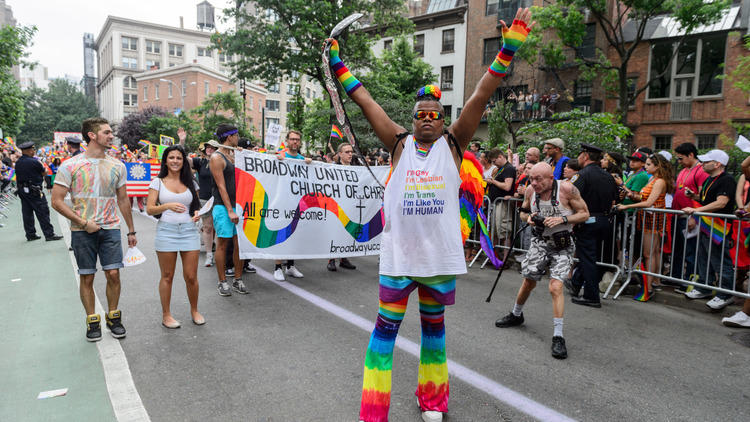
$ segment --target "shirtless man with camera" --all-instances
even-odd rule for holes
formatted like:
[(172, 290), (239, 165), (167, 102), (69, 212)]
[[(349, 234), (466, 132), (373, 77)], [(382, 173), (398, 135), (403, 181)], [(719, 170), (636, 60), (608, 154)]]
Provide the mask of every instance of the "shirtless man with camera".
[(589, 217), (588, 209), (577, 188), (571, 182), (555, 180), (552, 167), (546, 163), (538, 163), (533, 166), (529, 174), (531, 189), (526, 190), (520, 214), (521, 219), (527, 221), (532, 228), (532, 237), (529, 249), (521, 264), (523, 280), (512, 311), (494, 324), (498, 327), (503, 328), (521, 325), (524, 321), (522, 309), (531, 292), (549, 267), (550, 273), (549, 291), (552, 297), (554, 332), (552, 342), (552, 356), (558, 359), (564, 359), (568, 356), (562, 331), (564, 306), (563, 287), (562, 279), (567, 276), (573, 263), (574, 249), (572, 230), (574, 225), (585, 222)]

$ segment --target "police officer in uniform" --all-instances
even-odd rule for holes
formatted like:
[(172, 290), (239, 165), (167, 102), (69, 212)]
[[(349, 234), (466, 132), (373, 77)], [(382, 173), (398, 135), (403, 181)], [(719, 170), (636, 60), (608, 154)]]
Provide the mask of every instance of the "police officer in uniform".
[(23, 155), (17, 161), (15, 165), (15, 173), (17, 178), (18, 194), (21, 200), (24, 229), (28, 242), (42, 238), (36, 234), (34, 218), (35, 213), (47, 241), (58, 240), (64, 237), (55, 234), (49, 218), (49, 208), (43, 190), (43, 185), (45, 169), (41, 162), (34, 157), (35, 151), (35, 146), (33, 142), (27, 142), (19, 145)]
[[(599, 293), (599, 284), (602, 274), (596, 263), (600, 256), (604, 239), (610, 235), (611, 226), (608, 215), (613, 206), (618, 194), (617, 186), (613, 177), (600, 167), (600, 163), (603, 153), (602, 149), (593, 145), (581, 143), (581, 151), (578, 157), (578, 161), (582, 168), (574, 185), (579, 191), (588, 208), (590, 216), (585, 222), (577, 225), (574, 231), (576, 239), (576, 250), (579, 263), (571, 280), (565, 280), (565, 284), (572, 296), (572, 303), (597, 308), (601, 308)], [(579, 297), (582, 287), (583, 295)]]
[(82, 152), (80, 145), (82, 141), (78, 138), (71, 136), (65, 138), (68, 147), (68, 151), (70, 154), (69, 158), (75, 157), (77, 155), (81, 154)]

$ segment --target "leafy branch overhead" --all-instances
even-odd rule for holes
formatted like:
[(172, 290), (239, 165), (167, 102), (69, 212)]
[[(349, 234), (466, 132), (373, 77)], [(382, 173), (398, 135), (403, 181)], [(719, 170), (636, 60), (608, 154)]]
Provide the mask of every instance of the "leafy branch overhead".
[[(237, 0), (236, 7), (223, 10), (225, 18), (238, 22), (235, 28), (212, 36), (213, 47), (228, 55), (236, 55), (240, 59), (230, 64), (234, 78), (241, 80), (262, 80), (269, 84), (277, 83), (283, 76), (291, 77), (294, 72), (307, 74), (323, 85), (323, 76), (320, 68), (321, 60), (320, 56), (323, 42), (336, 24), (351, 13), (358, 12), (365, 13), (371, 25), (377, 25), (396, 33), (411, 28), (411, 23), (402, 13), (406, 11), (404, 2), (400, 0), (357, 0), (342, 2), (315, 0)], [(346, 61), (350, 68), (357, 68), (367, 63), (371, 36), (361, 32), (351, 31), (344, 34), (340, 41), (346, 55)]]

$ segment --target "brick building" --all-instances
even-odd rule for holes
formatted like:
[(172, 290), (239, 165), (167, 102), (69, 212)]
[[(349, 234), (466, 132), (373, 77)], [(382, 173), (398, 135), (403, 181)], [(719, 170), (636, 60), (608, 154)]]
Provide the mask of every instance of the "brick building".
[[(647, 27), (642, 44), (637, 48), (629, 64), (628, 75), (639, 88), (654, 76), (666, 71), (665, 75), (652, 82), (646, 90), (639, 94), (628, 114), (628, 124), (633, 132), (633, 145), (646, 146), (659, 150), (669, 150), (682, 142), (693, 142), (700, 149), (721, 147), (720, 135), (724, 135), (730, 140), (735, 140), (737, 136), (736, 130), (729, 125), (729, 121), (750, 123), (750, 98), (721, 77), (735, 69), (739, 58), (748, 54), (741, 37), (748, 35), (748, 18), (750, 14), (750, 1), (745, 0), (742, 4), (734, 3), (719, 21), (713, 24), (699, 27), (691, 34), (671, 61), (674, 50), (681, 34), (675, 21), (669, 16), (662, 16), (652, 20)], [(607, 99), (605, 109), (614, 112), (617, 108), (617, 99)], [(633, 24), (626, 25), (626, 39), (632, 40)]]

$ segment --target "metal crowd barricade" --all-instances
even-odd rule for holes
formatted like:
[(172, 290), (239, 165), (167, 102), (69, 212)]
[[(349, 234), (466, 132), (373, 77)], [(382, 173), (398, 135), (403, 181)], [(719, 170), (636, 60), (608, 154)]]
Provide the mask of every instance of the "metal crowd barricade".
[[(613, 299), (618, 298), (631, 281), (633, 275), (649, 276), (674, 283), (702, 288), (750, 299), (750, 292), (740, 292), (742, 280), (738, 280), (738, 272), (737, 263), (740, 256), (747, 253), (740, 241), (742, 227), (739, 219), (735, 215), (708, 213), (696, 213), (691, 217), (687, 217), (682, 211), (656, 208), (637, 209), (633, 218), (626, 226), (630, 225), (630, 231), (625, 231), (629, 246), (623, 249), (623, 271), (626, 275), (625, 280)], [(697, 243), (691, 257), (693, 264), (692, 268), (685, 268), (685, 259), (675, 262), (675, 249), (678, 236), (676, 232), (678, 218), (694, 218), (706, 217), (702, 228), (700, 222), (696, 222), (697, 233), (693, 236), (686, 232), (682, 237), (683, 241), (681, 247), (683, 258), (687, 253), (687, 245), (689, 241)], [(644, 226), (636, 223), (637, 219), (645, 220), (648, 215), (652, 218), (652, 226), (657, 230), (643, 230)], [(731, 288), (721, 287), (722, 276), (727, 272), (732, 272)], [(716, 248), (720, 248), (720, 254), (716, 257), (720, 260), (719, 268), (711, 268), (712, 254), (716, 252)], [(649, 254), (654, 261), (646, 260), (647, 266), (642, 266), (644, 253), (649, 249), (653, 250), (654, 246), (659, 248)], [(672, 268), (676, 265), (681, 265), (682, 278), (673, 277)], [(723, 260), (726, 255), (734, 264), (726, 268)], [(664, 245), (669, 246), (669, 261), (665, 260)], [(644, 243), (651, 246), (644, 252)], [(699, 274), (706, 274), (702, 283)], [(729, 226), (731, 230), (715, 229)], [(712, 279), (716, 281), (716, 286), (711, 283)], [(694, 236), (697, 236), (697, 241), (693, 241)], [(736, 235), (737, 241), (733, 240)]]

